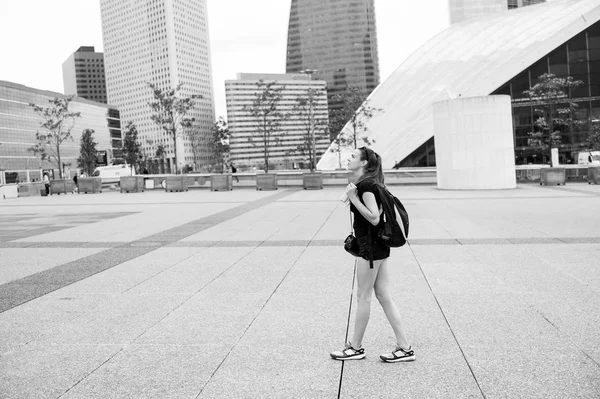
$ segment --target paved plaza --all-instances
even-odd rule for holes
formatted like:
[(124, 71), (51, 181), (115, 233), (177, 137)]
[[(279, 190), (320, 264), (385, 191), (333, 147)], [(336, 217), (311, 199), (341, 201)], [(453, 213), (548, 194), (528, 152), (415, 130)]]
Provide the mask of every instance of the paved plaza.
[(375, 297), (365, 339), (366, 360), (342, 363), (331, 359), (328, 352), (344, 347), (353, 280), (354, 259), (343, 251), (342, 242), (349, 232), (349, 210), (339, 199), (343, 188), (306, 191), (290, 188), (268, 193), (247, 189), (215, 193), (203, 188), (183, 193), (148, 192), (136, 194), (106, 193), (12, 199), (0, 202), (0, 398), (193, 398), (600, 398), (600, 186), (571, 183), (563, 187), (542, 187), (528, 183), (506, 191), (442, 191), (432, 186), (392, 186), (390, 190), (403, 200), (411, 218), (410, 246), (392, 250), (390, 262), (394, 295), (418, 360), (412, 363), (386, 364), (378, 356), (393, 349), (394, 335)]

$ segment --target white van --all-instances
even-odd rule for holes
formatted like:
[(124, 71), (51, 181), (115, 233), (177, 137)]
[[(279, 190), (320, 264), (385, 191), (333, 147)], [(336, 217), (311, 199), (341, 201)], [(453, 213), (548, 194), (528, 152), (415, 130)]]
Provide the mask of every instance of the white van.
[[(593, 151), (591, 152), (587, 151), (585, 152), (579, 152), (578, 155), (578, 162), (576, 162), (580, 165), (587, 165), (591, 164), (596, 165), (600, 165), (600, 151)], [(592, 159), (590, 163), (590, 155)]]
[[(120, 183), (120, 176), (132, 176), (132, 169), (129, 165), (125, 164), (119, 165), (113, 165), (98, 167), (93, 171), (93, 177), (101, 177), (103, 183)], [(135, 175), (135, 169), (133, 172)]]

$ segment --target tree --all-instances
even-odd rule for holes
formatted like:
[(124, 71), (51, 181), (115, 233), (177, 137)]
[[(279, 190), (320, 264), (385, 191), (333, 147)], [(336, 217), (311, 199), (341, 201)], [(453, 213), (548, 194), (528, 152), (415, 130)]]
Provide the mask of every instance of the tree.
[(263, 80), (259, 80), (256, 84), (259, 91), (255, 94), (251, 106), (245, 105), (243, 110), (250, 113), (254, 120), (256, 131), (248, 139), (252, 146), (257, 147), (262, 147), (264, 155), (264, 170), (268, 174), (269, 166), (269, 158), (272, 147), (279, 145), (281, 140), (279, 129), (282, 122), (289, 116), (279, 111), (279, 105), (282, 99), (282, 92), (286, 86), (274, 87), (276, 82), (265, 83)]
[(342, 167), (342, 150), (344, 147), (348, 147), (348, 144), (343, 134), (339, 134), (332, 142), (332, 147), (328, 150), (333, 153), (337, 153), (338, 157), (338, 163), (340, 170)]
[(132, 169), (132, 174), (134, 167), (139, 171), (140, 162), (143, 157), (141, 153), (141, 145), (138, 140), (138, 133), (136, 125), (132, 121), (128, 121), (125, 129), (123, 143), (123, 156), (126, 162)]
[(590, 122), (590, 133), (588, 141), (589, 143), (589, 147), (590, 151), (600, 151), (600, 122), (597, 118), (593, 118)]
[[(342, 93), (334, 96), (334, 102), (341, 104), (341, 108), (335, 109), (332, 113), (332, 119), (331, 126), (335, 129), (334, 132), (339, 132), (336, 152), (340, 152), (342, 147), (350, 147), (357, 148), (358, 140), (362, 141), (366, 147), (371, 145), (376, 141), (368, 137), (368, 123), (371, 118), (379, 112), (383, 112), (382, 108), (371, 107), (368, 98), (368, 94), (356, 87), (349, 87)], [(349, 125), (349, 129), (343, 130), (346, 125)], [(341, 162), (341, 153), (340, 155), (340, 164)]]
[(328, 139), (328, 121), (327, 114), (320, 113), (316, 113), (318, 104), (320, 98), (325, 98), (325, 90), (318, 88), (311, 88), (309, 87), (305, 95), (301, 95), (296, 98), (296, 102), (294, 106), (294, 114), (300, 118), (300, 123), (304, 132), (303, 142), (297, 146), (297, 152), (304, 156), (308, 156), (311, 173), (315, 170), (316, 164), (316, 143), (321, 139)]
[(166, 150), (164, 145), (160, 143), (157, 147), (155, 155), (157, 158), (161, 160), (160, 169), (161, 167), (161, 173), (165, 173), (165, 158)]
[(42, 160), (47, 160), (58, 167), (61, 180), (63, 177), (61, 154), (61, 146), (65, 140), (73, 140), (71, 133), (76, 120), (81, 117), (81, 112), (72, 112), (68, 109), (73, 97), (69, 96), (62, 98), (56, 97), (47, 101), (52, 105), (49, 107), (43, 107), (30, 103), (29, 106), (33, 108), (35, 113), (42, 117), (43, 121), (39, 125), (48, 131), (45, 133), (36, 132), (36, 144), (26, 150), (38, 156)]
[(206, 141), (200, 126), (188, 119), (185, 123), (182, 123), (183, 133), (184, 131), (184, 136), (189, 144), (192, 151), (194, 167), (195, 172), (200, 170), (200, 164), (199, 160), (202, 154), (202, 150), (204, 146)]
[(80, 144), (80, 155), (78, 159), (77, 158), (78, 165), (88, 176), (92, 176), (94, 170), (96, 165), (97, 157), (97, 142), (94, 141), (94, 129), (84, 129), (81, 137)]
[(228, 158), (230, 149), (229, 142), (230, 133), (228, 125), (223, 117), (219, 117), (212, 127), (211, 151), (214, 158), (214, 163), (218, 165), (219, 173), (223, 173), (224, 165)]
[(162, 90), (155, 84), (148, 82), (148, 86), (151, 88), (155, 101), (147, 102), (154, 113), (151, 118), (155, 123), (162, 128), (173, 141), (175, 172), (176, 174), (178, 169), (177, 160), (177, 139), (179, 138), (182, 125), (186, 125), (194, 121), (194, 118), (186, 118), (187, 113), (197, 104), (194, 100), (202, 98), (202, 95), (193, 95), (189, 97), (185, 97), (181, 95), (181, 89), (183, 85), (180, 82), (174, 89), (170, 88)]
[(528, 145), (537, 151), (551, 159), (551, 149), (559, 147), (562, 142), (562, 132), (572, 130), (574, 125), (580, 123), (573, 118), (574, 110), (578, 107), (571, 99), (571, 92), (584, 82), (576, 81), (570, 76), (565, 78), (557, 76), (553, 74), (546, 73), (539, 77), (539, 82), (524, 92), (534, 104), (535, 110), (539, 115), (534, 122), (535, 128), (533, 132), (529, 132)]

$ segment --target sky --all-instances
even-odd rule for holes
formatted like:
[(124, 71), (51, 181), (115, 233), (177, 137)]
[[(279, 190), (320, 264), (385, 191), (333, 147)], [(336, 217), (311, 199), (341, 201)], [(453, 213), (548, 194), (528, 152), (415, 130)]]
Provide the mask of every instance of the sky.
[[(10, 81), (35, 88), (63, 93), (62, 64), (79, 46), (94, 46), (97, 51), (103, 51), (102, 32), (99, 0), (0, 0), (0, 80)], [(291, 0), (207, 0), (216, 116), (226, 116), (224, 80), (236, 78), (237, 73), (285, 73), (285, 63), (288, 19)], [(381, 80), (385, 80), (408, 56), (429, 39), (449, 26), (447, 0), (375, 0)]]

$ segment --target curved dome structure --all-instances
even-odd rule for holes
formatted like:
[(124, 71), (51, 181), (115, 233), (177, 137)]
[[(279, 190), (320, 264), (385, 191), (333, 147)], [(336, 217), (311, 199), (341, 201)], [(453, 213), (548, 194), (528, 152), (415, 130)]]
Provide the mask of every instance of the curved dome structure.
[[(439, 101), (461, 97), (486, 96), (491, 94), (520, 73), (572, 38), (600, 20), (600, 0), (556, 0), (543, 4), (504, 12), (491, 16), (466, 21), (452, 26), (429, 41), (414, 53), (384, 82), (378, 86), (369, 98), (371, 106), (385, 110), (375, 115), (367, 124), (369, 136), (376, 141), (371, 147), (383, 157), (385, 169), (389, 169), (433, 137), (433, 119), (432, 104)], [(335, 169), (338, 165), (338, 154), (328, 151), (317, 165), (320, 170)], [(349, 149), (342, 150), (342, 166), (349, 155)], [(348, 124), (343, 131), (349, 131)]]

